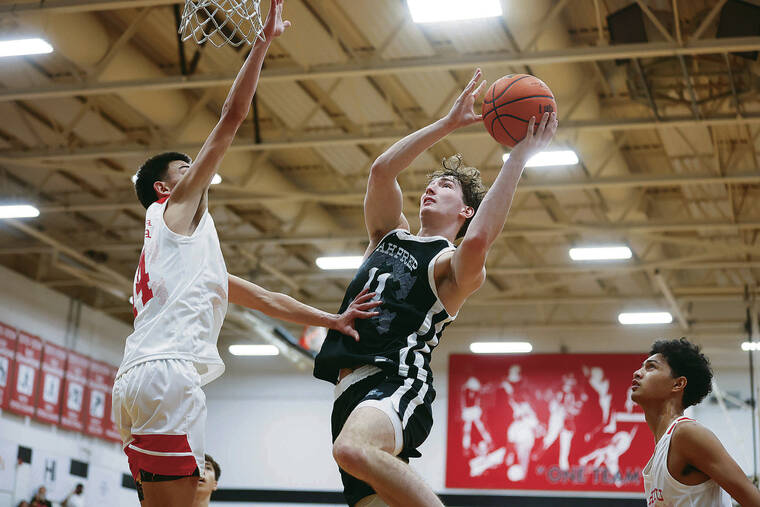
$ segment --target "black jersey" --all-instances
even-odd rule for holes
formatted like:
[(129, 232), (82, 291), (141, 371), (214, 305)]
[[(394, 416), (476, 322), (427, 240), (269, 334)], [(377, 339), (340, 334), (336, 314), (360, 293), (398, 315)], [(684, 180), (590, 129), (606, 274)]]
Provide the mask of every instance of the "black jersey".
[(395, 230), (388, 233), (364, 262), (349, 285), (340, 308), (341, 313), (364, 288), (370, 288), (383, 303), (377, 310), (381, 314), (373, 318), (354, 321), (361, 340), (357, 342), (351, 337), (331, 329), (315, 361), (314, 373), (315, 377), (337, 384), (340, 369), (372, 364), (392, 375), (419, 380), (426, 383), (432, 383), (430, 364), (431, 352), (438, 343), (443, 330), (456, 316), (449, 316), (436, 292), (434, 276), (435, 259), (443, 253), (455, 249), (449, 240), (440, 236), (430, 237), (415, 236), (404, 230)]

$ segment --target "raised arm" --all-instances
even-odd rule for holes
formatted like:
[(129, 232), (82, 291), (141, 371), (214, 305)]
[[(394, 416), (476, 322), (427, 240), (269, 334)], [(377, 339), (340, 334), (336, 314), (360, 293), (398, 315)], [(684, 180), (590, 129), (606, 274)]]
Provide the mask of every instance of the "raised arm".
[(683, 455), (688, 463), (710, 477), (735, 500), (744, 507), (760, 507), (760, 492), (749, 480), (734, 459), (730, 456), (716, 436), (709, 429), (694, 423), (681, 423), (672, 438), (671, 444), (679, 454)]
[(455, 296), (453, 301), (462, 300), (479, 288), (485, 278), (485, 264), (488, 251), (502, 230), (512, 203), (517, 186), (526, 162), (534, 155), (545, 148), (553, 138), (558, 124), (555, 113), (544, 113), (538, 128), (534, 134), (535, 116), (530, 120), (525, 138), (515, 146), (479, 207), (461, 243), (452, 256), (450, 278)]
[(281, 35), (291, 22), (282, 20), (283, 0), (271, 0), (270, 10), (264, 25), (265, 42), (257, 41), (239, 72), (230, 90), (223, 106), (220, 118), (188, 170), (173, 190), (169, 199), (164, 217), (170, 228), (176, 232), (188, 231), (201, 203), (205, 206), (204, 196), (239, 128), (247, 117), (258, 82), (265, 55), (273, 39)]
[(402, 194), (397, 179), (398, 175), (412, 163), (419, 155), (456, 129), (479, 121), (483, 118), (474, 112), (474, 101), (486, 82), (478, 83), (481, 76), (481, 70), (477, 69), (473, 77), (457, 100), (449, 113), (443, 118), (407, 136), (394, 144), (375, 160), (371, 168), (364, 204), (365, 222), (369, 236), (370, 244), (367, 252), (371, 252), (379, 241), (387, 232), (396, 228), (408, 229), (408, 223), (402, 213)]
[(330, 328), (352, 337), (358, 341), (360, 337), (354, 327), (354, 322), (357, 318), (361, 319), (370, 318), (380, 314), (370, 310), (380, 305), (382, 301), (370, 301), (375, 295), (366, 289), (357, 295), (351, 305), (341, 314), (331, 314), (304, 304), (284, 294), (269, 291), (257, 285), (233, 275), (228, 275), (229, 289), (228, 298), (229, 302), (259, 311), (271, 317), (300, 324)]

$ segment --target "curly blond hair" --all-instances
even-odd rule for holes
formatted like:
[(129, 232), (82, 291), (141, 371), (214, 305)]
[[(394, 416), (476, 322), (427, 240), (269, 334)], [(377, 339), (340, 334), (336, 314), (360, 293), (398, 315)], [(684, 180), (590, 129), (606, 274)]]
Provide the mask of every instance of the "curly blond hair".
[[(464, 162), (461, 153), (442, 159), (442, 167), (428, 176), (428, 182), (441, 177), (451, 177), (457, 180), (462, 188), (464, 204), (473, 208), (476, 212), (486, 193), (487, 189), (483, 183), (479, 170), (473, 167), (467, 166)], [(458, 232), (457, 239), (464, 236), (473, 217), (469, 217), (465, 222)]]

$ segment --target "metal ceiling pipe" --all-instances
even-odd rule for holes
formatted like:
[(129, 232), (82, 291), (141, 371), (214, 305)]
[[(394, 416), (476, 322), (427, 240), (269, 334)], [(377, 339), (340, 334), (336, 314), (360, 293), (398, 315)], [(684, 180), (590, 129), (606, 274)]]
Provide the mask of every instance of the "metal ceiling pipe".
[[(570, 138), (561, 134), (563, 120), (582, 120), (597, 119), (605, 115), (590, 77), (597, 74), (590, 69), (592, 64), (566, 63), (554, 63), (543, 65), (535, 65), (531, 68), (535, 74), (549, 85), (557, 100), (560, 122), (560, 136), (567, 145), (575, 150), (590, 173), (595, 173), (602, 163), (606, 163), (602, 176), (611, 177), (631, 174), (627, 164), (616, 145), (612, 132), (577, 132)], [(547, 18), (556, 2), (549, 0), (533, 0), (529, 2), (510, 0), (506, 2), (506, 22), (518, 45), (526, 51), (534, 49), (523, 47), (535, 39), (535, 51), (545, 51), (563, 49), (573, 46), (561, 14)], [(616, 215), (620, 204), (628, 201), (631, 191), (623, 189), (606, 189), (599, 190), (609, 207), (608, 215)], [(644, 212), (634, 210), (630, 218), (645, 219)], [(568, 119), (566, 111), (572, 105), (574, 110)], [(536, 39), (536, 30), (542, 30), (542, 34)], [(559, 143), (555, 140), (554, 144), (555, 150)]]
[[(28, 13), (20, 12), (15, 17), (26, 28), (43, 35), (54, 47), (56, 52), (74, 63), (81, 69), (92, 70), (107, 54), (116, 37), (108, 31), (95, 14), (86, 12), (49, 14), (36, 12)], [(217, 115), (205, 108), (186, 121), (185, 117), (192, 107), (195, 98), (183, 90), (155, 90), (151, 93), (125, 91), (117, 93), (124, 101), (156, 125), (169, 133), (178, 132), (177, 143), (196, 146), (204, 142), (218, 120)], [(239, 151), (226, 154), (219, 173), (231, 183), (241, 181), (248, 174), (255, 171), (255, 177), (248, 183), (265, 191), (298, 191), (298, 187), (269, 163), (257, 163), (256, 153)], [(157, 79), (165, 76), (164, 72), (135, 46), (128, 42), (111, 59), (100, 75), (99, 82), (104, 83), (122, 81), (126, 79)], [(300, 222), (294, 232), (302, 231), (323, 232), (335, 229), (334, 221), (324, 209), (315, 207)], [(268, 209), (283, 223), (288, 223), (298, 216), (300, 208), (296, 206), (273, 206)], [(234, 51), (229, 48), (212, 49), (211, 51)], [(176, 30), (172, 23), (165, 30)]]

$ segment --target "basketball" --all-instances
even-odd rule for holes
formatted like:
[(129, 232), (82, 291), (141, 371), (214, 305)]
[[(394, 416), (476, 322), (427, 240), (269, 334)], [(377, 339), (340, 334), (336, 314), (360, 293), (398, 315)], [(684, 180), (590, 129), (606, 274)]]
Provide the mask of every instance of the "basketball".
[(557, 112), (557, 106), (552, 92), (544, 82), (534, 76), (526, 74), (511, 74), (503, 77), (494, 82), (487, 91), (484, 100), (482, 110), (483, 121), (488, 132), (500, 144), (512, 147), (524, 138), (527, 132), (527, 127), (532, 116), (536, 116), (536, 128), (545, 112)]

